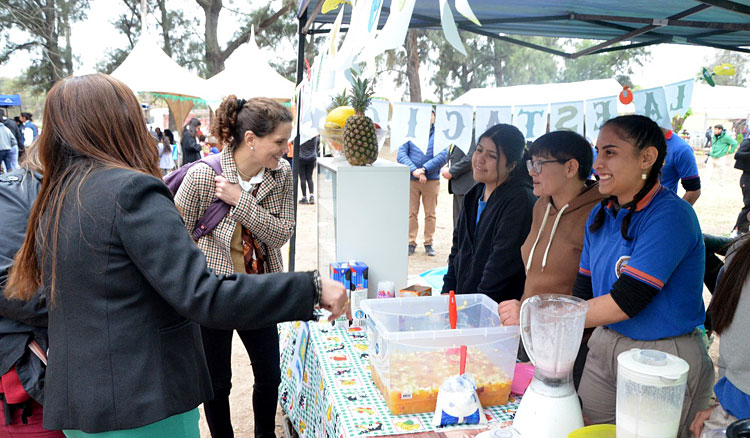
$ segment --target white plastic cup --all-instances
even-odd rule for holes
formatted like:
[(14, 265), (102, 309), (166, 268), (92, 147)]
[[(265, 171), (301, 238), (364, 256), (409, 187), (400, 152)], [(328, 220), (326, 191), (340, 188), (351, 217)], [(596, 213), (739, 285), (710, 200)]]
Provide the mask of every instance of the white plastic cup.
[(379, 281), (377, 288), (378, 293), (377, 294), (377, 298), (395, 298), (395, 285), (393, 281)]

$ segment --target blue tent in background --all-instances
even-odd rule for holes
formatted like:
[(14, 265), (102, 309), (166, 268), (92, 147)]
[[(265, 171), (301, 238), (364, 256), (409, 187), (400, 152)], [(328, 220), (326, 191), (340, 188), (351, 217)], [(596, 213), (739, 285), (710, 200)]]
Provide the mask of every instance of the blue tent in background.
[(0, 94), (0, 107), (7, 107), (16, 106), (21, 107), (21, 99), (19, 94), (9, 94), (11, 95)]

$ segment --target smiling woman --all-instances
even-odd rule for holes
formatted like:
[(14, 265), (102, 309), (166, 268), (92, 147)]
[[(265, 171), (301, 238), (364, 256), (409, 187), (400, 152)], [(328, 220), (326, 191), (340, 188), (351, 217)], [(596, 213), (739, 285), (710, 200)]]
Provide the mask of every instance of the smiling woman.
[[(210, 203), (217, 198), (232, 206), (228, 214), (212, 232), (200, 238), (197, 243), (207, 256), (208, 266), (220, 274), (243, 273), (258, 274), (283, 271), (280, 247), (286, 243), (294, 231), (292, 174), (288, 162), (280, 158), (288, 151), (287, 143), (291, 133), (291, 112), (277, 102), (266, 98), (238, 99), (232, 94), (225, 99), (217, 110), (211, 133), (226, 145), (221, 153), (222, 174), (217, 176), (208, 165), (196, 165), (187, 173), (174, 201), (181, 210), (188, 230), (193, 230)], [(256, 431), (261, 437), (274, 434), (277, 393), (280, 380), (278, 338), (276, 326), (263, 329), (238, 331), (251, 359), (255, 381), (253, 397)], [(213, 436), (230, 436), (232, 430), (229, 407), (229, 396), (231, 385), (231, 355), (232, 331), (200, 327), (213, 387), (214, 399), (204, 403), (206, 419)]]
[(453, 290), (457, 293), (482, 293), (497, 301), (521, 298), (525, 277), (520, 249), (529, 231), (535, 199), (532, 193), (525, 167), (521, 162), (524, 151), (525, 141), (521, 132), (513, 126), (505, 124), (497, 124), (480, 136), (472, 160), (474, 178), (478, 183), (465, 195), (461, 215), (455, 229), (447, 273), (444, 278), (443, 293)]

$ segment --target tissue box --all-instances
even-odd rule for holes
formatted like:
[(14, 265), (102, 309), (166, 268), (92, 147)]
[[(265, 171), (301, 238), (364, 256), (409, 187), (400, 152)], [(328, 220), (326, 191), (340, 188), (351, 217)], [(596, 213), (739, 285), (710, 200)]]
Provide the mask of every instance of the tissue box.
[(403, 298), (412, 297), (424, 297), (432, 295), (432, 288), (428, 286), (418, 285), (412, 285), (400, 290), (399, 297), (405, 297)]

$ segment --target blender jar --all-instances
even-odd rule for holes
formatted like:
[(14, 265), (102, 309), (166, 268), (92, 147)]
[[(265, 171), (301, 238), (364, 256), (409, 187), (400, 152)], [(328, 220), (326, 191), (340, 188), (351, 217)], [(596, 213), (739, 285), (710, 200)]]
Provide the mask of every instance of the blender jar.
[(678, 433), (689, 367), (688, 363), (679, 357), (656, 350), (633, 349), (622, 353), (618, 356), (616, 416), (617, 438), (675, 438)]

